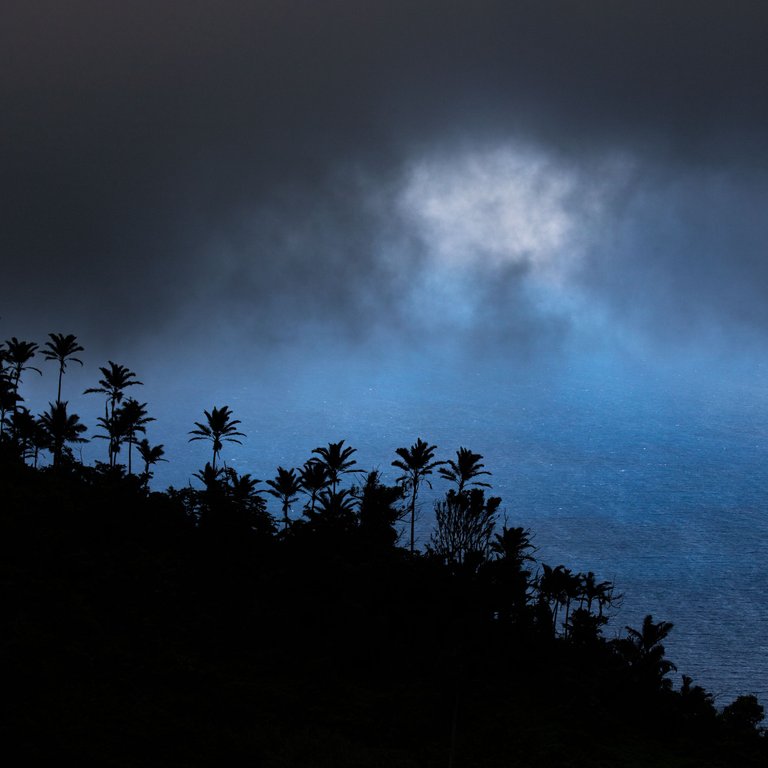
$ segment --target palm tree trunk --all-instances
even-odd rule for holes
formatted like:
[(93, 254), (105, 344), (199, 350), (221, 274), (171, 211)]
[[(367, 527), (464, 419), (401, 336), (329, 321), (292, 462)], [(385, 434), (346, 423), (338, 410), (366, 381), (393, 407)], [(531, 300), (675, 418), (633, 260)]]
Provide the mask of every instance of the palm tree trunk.
[(63, 365), (60, 365), (58, 380), (57, 403), (61, 403), (61, 391), (62, 381), (63, 369)]

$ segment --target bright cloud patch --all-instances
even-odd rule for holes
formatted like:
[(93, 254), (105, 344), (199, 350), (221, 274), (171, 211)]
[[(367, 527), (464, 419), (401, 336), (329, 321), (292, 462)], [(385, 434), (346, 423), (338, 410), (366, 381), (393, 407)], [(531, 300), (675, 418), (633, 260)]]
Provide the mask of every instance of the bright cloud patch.
[(568, 316), (572, 321), (590, 321), (594, 311), (584, 299), (575, 276), (598, 238), (604, 239), (609, 225), (609, 200), (631, 177), (631, 163), (611, 157), (591, 165), (590, 170), (569, 168), (549, 155), (533, 149), (509, 146), (491, 150), (427, 157), (412, 164), (405, 177), (399, 202), (401, 216), (419, 239), (427, 259), (421, 278), (414, 283), (410, 306), (417, 317), (438, 318), (443, 326), (461, 330), (489, 324), (501, 329), (521, 328), (537, 322), (536, 317)]
[(587, 180), (575, 172), (562, 167), (542, 153), (527, 149), (505, 148), (454, 157), (422, 160), (412, 166), (407, 176), (401, 199), (401, 210), (417, 231), (432, 259), (449, 268), (490, 268), (517, 265), (524, 267), (530, 277), (553, 286), (562, 284), (571, 269), (577, 264), (602, 209), (601, 201), (607, 190), (616, 181), (616, 163), (599, 171), (600, 178)]

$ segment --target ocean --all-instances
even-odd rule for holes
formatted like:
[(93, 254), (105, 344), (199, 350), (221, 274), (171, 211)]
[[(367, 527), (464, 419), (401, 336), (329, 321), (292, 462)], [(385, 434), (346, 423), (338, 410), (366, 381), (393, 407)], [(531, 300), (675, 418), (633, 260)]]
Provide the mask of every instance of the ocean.
[[(151, 443), (164, 442), (169, 463), (157, 465), (155, 488), (185, 485), (210, 456), (207, 444), (187, 442), (188, 432), (211, 406), (229, 404), (247, 436), (242, 446), (226, 443), (222, 458), (230, 466), (264, 480), (274, 476), (276, 466), (299, 467), (315, 447), (343, 439), (355, 449), (359, 467), (380, 470), (393, 483), (398, 473), (391, 465), (397, 447), (410, 445), (420, 437), (438, 446), (437, 458), (448, 459), (462, 445), (482, 454), (507, 524), (531, 528), (539, 563), (559, 564), (612, 581), (624, 598), (613, 612), (605, 634), (616, 637), (627, 626), (639, 627), (646, 613), (675, 625), (664, 646), (679, 670), (671, 675), (677, 688), (684, 673), (715, 695), (719, 707), (741, 694), (754, 693), (768, 706), (768, 377), (760, 369), (703, 375), (689, 369), (656, 370), (644, 365), (581, 368), (543, 367), (527, 372), (463, 362), (442, 366), (391, 366), (384, 359), (353, 364), (343, 361), (273, 372), (216, 372), (173, 379), (159, 372), (141, 377), (148, 385), (133, 391), (159, 420), (148, 429)], [(434, 499), (446, 490), (446, 483), (437, 478), (421, 497), (418, 526), (419, 545), (429, 541)], [(73, 398), (74, 407), (92, 427), (103, 405), (94, 396)], [(86, 461), (105, 452), (104, 441), (94, 441), (82, 451)]]

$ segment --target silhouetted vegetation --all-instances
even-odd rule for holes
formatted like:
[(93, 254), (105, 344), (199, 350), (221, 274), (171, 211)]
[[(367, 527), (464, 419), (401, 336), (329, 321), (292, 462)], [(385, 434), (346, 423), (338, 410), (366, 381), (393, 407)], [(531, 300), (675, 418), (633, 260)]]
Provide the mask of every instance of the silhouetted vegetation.
[[(768, 754), (759, 701), (745, 694), (718, 712), (711, 695), (685, 675), (676, 690), (663, 642), (674, 626), (649, 616), (617, 639), (605, 639), (604, 630), (618, 598), (612, 583), (565, 566), (537, 563), (532, 532), (497, 522), (501, 500), (489, 494), (481, 455), (460, 447), (455, 460), (437, 460), (438, 448), (420, 439), (391, 463), (403, 473), (391, 487), (377, 471), (361, 471), (343, 440), (313, 449), (300, 470), (280, 468), (266, 483), (218, 464), (224, 443), (245, 437), (228, 406), (214, 407), (191, 432), (193, 440), (210, 440), (213, 459), (193, 475), (197, 487), (151, 491), (150, 468), (165, 457), (163, 447), (141, 438), (150, 422), (146, 403), (122, 398), (126, 387), (139, 384), (134, 373), (110, 361), (94, 391), (106, 395), (105, 415), (98, 420), (109, 446), (108, 461), (91, 467), (76, 460), (70, 446), (82, 441), (85, 427), (59, 396), (37, 419), (23, 407), (22, 373), (29, 368), (37, 345), (13, 339), (0, 348), (0, 486), (5, 627), (3, 637), (6, 750), (22, 749), (25, 763), (60, 761), (103, 766), (402, 766), (764, 766)], [(424, 553), (415, 548), (414, 523), (419, 486), (436, 470), (448, 487), (435, 505), (435, 527)], [(60, 363), (81, 350), (74, 337), (52, 334), (48, 352)], [(138, 477), (130, 469), (134, 443), (144, 466)], [(37, 460), (41, 450), (51, 457), (47, 467)], [(126, 442), (126, 466), (117, 461)]]

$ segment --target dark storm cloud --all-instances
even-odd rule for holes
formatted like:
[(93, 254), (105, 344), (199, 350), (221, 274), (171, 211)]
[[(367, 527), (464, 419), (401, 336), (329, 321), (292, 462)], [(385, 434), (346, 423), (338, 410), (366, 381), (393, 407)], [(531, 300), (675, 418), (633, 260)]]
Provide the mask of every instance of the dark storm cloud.
[[(654, 296), (653, 278), (663, 277), (657, 311), (677, 313), (680, 301), (744, 315), (765, 284), (764, 233), (738, 204), (744, 168), (752, 174), (751, 194), (765, 197), (768, 52), (764, 44), (767, 14), (763, 3), (639, 2), (316, 2), (26, 2), (6, 4), (0, 38), (5, 63), (0, 71), (2, 183), (3, 321), (39, 323), (39, 333), (59, 327), (102, 335), (105, 341), (139, 339), (160, 331), (177, 316), (197, 313), (202, 328), (224, 307), (266, 338), (279, 338), (295, 323), (331, 324), (361, 334), (376, 317), (407, 326), (399, 301), (424, 249), (396, 219), (391, 197), (404, 164), (424, 150), (522, 138), (580, 167), (605, 152), (626, 152), (661, 181), (662, 194), (651, 184), (652, 204), (628, 191), (631, 219), (612, 234), (622, 251), (598, 252), (587, 262), (581, 284), (621, 306), (633, 276)], [(721, 186), (724, 227), (701, 256), (701, 221), (711, 219), (689, 203), (698, 200), (697, 174), (734, 174), (735, 182)], [(690, 226), (682, 234), (677, 219), (657, 215), (665, 201), (681, 203)], [(664, 196), (664, 187), (679, 174), (692, 185)], [(750, 321), (766, 321), (758, 309)]]

